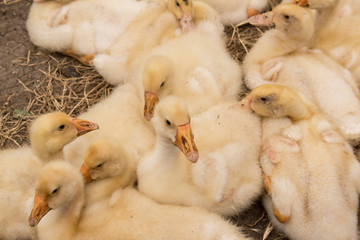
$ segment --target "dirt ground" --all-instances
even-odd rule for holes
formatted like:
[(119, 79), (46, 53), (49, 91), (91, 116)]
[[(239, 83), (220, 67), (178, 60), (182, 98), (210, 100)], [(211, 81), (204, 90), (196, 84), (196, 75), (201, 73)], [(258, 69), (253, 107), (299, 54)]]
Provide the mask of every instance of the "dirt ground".
[[(0, 5), (0, 79), (1, 83), (0, 96), (1, 117), (0, 122), (0, 145), (1, 149), (18, 146), (28, 143), (27, 134), (27, 126), (29, 121), (39, 114), (55, 110), (60, 110), (75, 116), (110, 93), (113, 86), (106, 84), (93, 68), (84, 66), (72, 59), (61, 54), (49, 52), (33, 45), (29, 40), (25, 24), (31, 2), (30, 0), (17, 0), (9, 2), (4, 0)], [(232, 219), (237, 225), (242, 227), (247, 234), (255, 239), (287, 239), (284, 235), (276, 231), (270, 224), (259, 199), (249, 210)], [(229, 45), (229, 49), (237, 60), (241, 61), (242, 57), (237, 49), (245, 42), (237, 42)], [(234, 32), (232, 28), (227, 28), (229, 43), (238, 32)]]

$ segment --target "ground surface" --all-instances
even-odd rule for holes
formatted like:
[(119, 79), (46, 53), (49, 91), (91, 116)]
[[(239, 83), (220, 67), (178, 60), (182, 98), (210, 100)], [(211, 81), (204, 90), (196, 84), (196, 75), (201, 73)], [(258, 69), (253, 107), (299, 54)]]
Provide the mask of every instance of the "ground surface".
[[(25, 23), (31, 2), (30, 0), (17, 0), (10, 2), (0, 2), (0, 105), (1, 109), (0, 128), (0, 145), (1, 149), (18, 146), (27, 143), (27, 126), (29, 121), (39, 114), (55, 110), (61, 110), (75, 116), (111, 92), (112, 87), (104, 82), (102, 78), (90, 67), (85, 67), (73, 59), (57, 53), (51, 53), (35, 46), (30, 42), (26, 30)], [(247, 234), (256, 239), (287, 239), (284, 235), (275, 231), (270, 224), (259, 199), (252, 208), (232, 220), (242, 227)], [(229, 39), (229, 50), (240, 63), (244, 53), (244, 49), (254, 38), (246, 36), (247, 32), (240, 32), (230, 27), (226, 29)], [(242, 38), (241, 42), (238, 38)]]

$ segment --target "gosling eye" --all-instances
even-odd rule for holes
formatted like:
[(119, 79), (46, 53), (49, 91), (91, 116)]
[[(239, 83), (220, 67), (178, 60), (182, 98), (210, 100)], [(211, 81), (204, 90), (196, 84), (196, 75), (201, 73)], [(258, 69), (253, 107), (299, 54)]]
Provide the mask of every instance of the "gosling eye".
[(97, 165), (96, 168), (99, 168), (103, 166), (103, 163), (101, 163)]
[(169, 120), (165, 120), (166, 124), (169, 126), (171, 126), (171, 122)]
[(165, 81), (161, 83), (160, 88), (162, 88), (164, 86), (165, 82)]
[(59, 131), (63, 131), (65, 129), (65, 125), (63, 124), (59, 126), (58, 129)]
[(268, 99), (266, 97), (262, 97), (259, 99), (263, 102), (266, 102)]
[(274, 104), (275, 101), (276, 103), (276, 96), (272, 94), (270, 95), (263, 96), (258, 98), (258, 101), (262, 103), (263, 104), (270, 105)]
[(290, 17), (291, 16), (284, 14), (286, 15), (283, 15), (285, 19), (289, 19)]
[(60, 187), (55, 188), (51, 193), (51, 195), (54, 195), (58, 192), (59, 188)]
[(178, 1), (175, 1), (177, 7), (180, 7), (180, 5)]

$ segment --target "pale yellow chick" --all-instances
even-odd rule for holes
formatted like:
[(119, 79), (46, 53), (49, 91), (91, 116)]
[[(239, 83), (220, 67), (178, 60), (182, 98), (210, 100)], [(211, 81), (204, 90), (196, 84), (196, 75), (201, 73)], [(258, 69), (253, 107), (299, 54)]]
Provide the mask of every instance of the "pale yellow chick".
[[(357, 239), (357, 218), (360, 164), (356, 159), (350, 146), (340, 132), (307, 100), (291, 89), (283, 86), (271, 85), (263, 85), (251, 91), (244, 101), (255, 113), (268, 118), (281, 118), (276, 121), (268, 120), (263, 124), (264, 130), (267, 134), (267, 138), (263, 139), (263, 151), (261, 163), (265, 176), (265, 184), (269, 194), (264, 197), (264, 204), (272, 222), (277, 228), (285, 233), (292, 239)], [(287, 116), (291, 119), (292, 123), (280, 119)]]
[(360, 44), (358, 40), (360, 36), (360, 29), (357, 27), (360, 22), (360, 2), (356, 0), (326, 0), (328, 1), (320, 0), (304, 0), (298, 2), (299, 5), (305, 5), (317, 10), (319, 14), (316, 21), (317, 30), (312, 45), (313, 48), (317, 48), (323, 51), (334, 59), (351, 72), (355, 77), (358, 88), (360, 88)]
[(36, 239), (36, 232), (27, 225), (27, 212), (31, 207), (31, 200), (33, 197), (33, 189), (37, 177), (43, 165), (48, 162), (58, 159), (62, 159), (62, 151), (64, 146), (74, 140), (79, 136), (93, 130), (98, 129), (98, 125), (88, 121), (72, 118), (66, 114), (61, 112), (54, 112), (39, 116), (32, 123), (29, 130), (29, 135), (31, 143), (31, 147), (25, 146), (15, 149), (7, 149), (0, 152), (0, 156), (3, 167), (3, 172), (0, 177), (0, 209), (1, 213), (0, 218), (0, 239)]
[[(280, 4), (271, 13), (265, 14), (254, 19), (257, 23), (269, 23), (274, 22), (276, 26), (275, 29), (267, 31), (254, 46), (244, 60), (244, 65), (245, 81), (248, 87), (252, 89), (262, 84), (278, 84), (288, 86), (305, 96), (316, 104), (319, 108), (341, 131), (347, 139), (358, 139), (360, 135), (360, 96), (353, 77), (350, 72), (324, 53), (315, 49), (299, 48), (305, 44), (310, 44), (312, 38), (315, 31), (315, 19), (311, 10), (290, 4)], [(300, 41), (302, 39), (308, 42)]]
[(141, 192), (161, 203), (203, 207), (213, 212), (228, 216), (233, 216), (247, 208), (258, 197), (262, 190), (261, 173), (258, 163), (260, 148), (260, 120), (249, 111), (243, 108), (236, 102), (228, 102), (216, 105), (203, 113), (191, 117), (183, 100), (174, 96), (167, 96), (158, 103), (152, 121), (157, 135), (155, 148), (141, 160), (137, 168), (138, 182), (138, 187)]
[(120, 38), (102, 54), (97, 55), (94, 59), (94, 63), (97, 70), (104, 78), (109, 83), (115, 85), (126, 82), (136, 82), (136, 84), (141, 84), (139, 74), (139, 70), (144, 62), (144, 60), (153, 49), (169, 40), (174, 38), (186, 32), (193, 30), (198, 23), (204, 21), (208, 21), (216, 22), (218, 27), (222, 27), (217, 18), (217, 13), (210, 7), (203, 3), (190, 0), (167, 0), (169, 1), (160, 2), (155, 6), (149, 8), (138, 16), (127, 28)]
[(197, 25), (195, 29), (174, 39), (170, 40), (154, 49), (149, 55), (144, 65), (142, 76), (142, 82), (145, 93), (145, 104), (144, 115), (149, 121), (152, 117), (156, 102), (169, 95), (174, 95), (183, 99), (189, 107), (190, 115), (197, 114), (206, 110), (222, 101), (235, 101), (239, 99), (239, 95), (244, 92), (241, 67), (231, 56), (226, 47), (223, 30), (217, 31), (217, 25), (210, 22), (203, 21)]
[(76, 58), (83, 63), (87, 65), (92, 65), (92, 60), (95, 55), (103, 52), (121, 36), (128, 25), (145, 9), (152, 4), (146, 1), (126, 0), (117, 1), (111, 0), (102, 0), (98, 1), (94, 0), (35, 0), (31, 6), (26, 25), (30, 40), (36, 45), (52, 51), (61, 52)]
[(35, 192), (34, 203), (29, 219), (30, 226), (37, 226), (40, 240), (47, 239), (72, 239), (76, 240), (83, 239), (97, 239), (160, 240), (164, 239), (185, 240), (193, 239), (206, 240), (223, 240), (227, 239), (236, 240), (249, 239), (244, 237), (240, 230), (219, 216), (208, 212), (202, 209), (163, 205), (158, 204), (145, 197), (132, 188), (119, 189), (113, 203), (110, 207), (107, 200), (84, 207), (84, 182), (79, 171), (66, 162), (52, 162), (45, 167), (38, 179)]
[(136, 178), (136, 160), (134, 160), (135, 156), (129, 152), (126, 149), (107, 138), (107, 139), (98, 140), (90, 145), (84, 155), (84, 161), (80, 169), (87, 184), (85, 193), (86, 195), (86, 204), (88, 205), (103, 199), (110, 198), (115, 191), (135, 184)]

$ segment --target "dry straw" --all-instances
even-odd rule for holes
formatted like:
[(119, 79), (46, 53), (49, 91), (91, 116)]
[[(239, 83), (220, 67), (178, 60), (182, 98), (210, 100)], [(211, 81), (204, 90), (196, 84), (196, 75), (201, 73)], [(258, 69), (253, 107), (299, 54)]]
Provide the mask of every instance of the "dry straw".
[[(46, 52), (40, 52), (33, 55), (30, 50), (26, 58), (18, 58), (15, 62), (25, 68), (32, 67), (41, 72), (41, 78), (32, 80), (17, 78), (17, 80), (24, 90), (24, 94), (13, 95), (8, 97), (5, 102), (4, 106), (1, 110), (1, 118), (0, 127), (1, 131), (0, 142), (1, 147), (14, 145), (19, 146), (28, 141), (27, 130), (27, 126), (32, 119), (41, 114), (54, 111), (62, 111), (67, 113), (73, 117), (85, 111), (92, 105), (111, 93), (112, 87), (104, 81), (102, 77), (97, 73), (93, 67), (85, 66), (70, 58), (57, 54), (54, 55)], [(15, 108), (11, 103), (14, 97), (22, 97), (26, 98), (28, 103), (25, 108)]]

